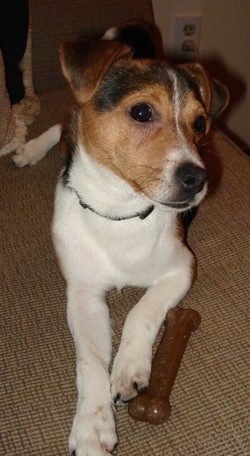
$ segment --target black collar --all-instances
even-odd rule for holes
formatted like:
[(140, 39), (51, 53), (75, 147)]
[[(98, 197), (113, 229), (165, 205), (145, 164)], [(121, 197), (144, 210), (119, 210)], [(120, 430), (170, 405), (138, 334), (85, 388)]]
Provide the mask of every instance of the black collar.
[(125, 220), (138, 217), (142, 220), (143, 220), (147, 217), (153, 212), (154, 208), (154, 206), (152, 205), (145, 209), (144, 211), (136, 213), (136, 214), (128, 216), (122, 217), (117, 216), (117, 217), (103, 215), (98, 212), (93, 208), (81, 200), (81, 199), (78, 193), (76, 192), (77, 195), (79, 200), (79, 204), (85, 209), (88, 209), (94, 213), (100, 216), (114, 221), (118, 221)]

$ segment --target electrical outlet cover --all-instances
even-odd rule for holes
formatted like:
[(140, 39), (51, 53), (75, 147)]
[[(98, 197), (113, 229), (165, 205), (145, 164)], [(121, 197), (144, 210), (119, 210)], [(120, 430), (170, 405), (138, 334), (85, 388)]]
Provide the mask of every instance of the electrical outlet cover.
[(183, 44), (185, 41), (192, 40), (194, 44), (198, 51), (200, 47), (200, 38), (201, 32), (202, 14), (191, 14), (183, 15), (185, 14), (176, 15), (175, 28), (174, 56), (177, 60), (188, 60), (192, 59), (193, 55), (192, 51), (184, 51)]

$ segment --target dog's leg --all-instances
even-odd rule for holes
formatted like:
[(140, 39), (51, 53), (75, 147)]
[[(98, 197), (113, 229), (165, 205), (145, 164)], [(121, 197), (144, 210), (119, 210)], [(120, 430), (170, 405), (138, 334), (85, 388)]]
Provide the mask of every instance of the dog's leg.
[(13, 161), (17, 167), (22, 167), (28, 165), (33, 165), (42, 159), (53, 146), (59, 143), (62, 131), (63, 125), (62, 123), (58, 123), (51, 127), (39, 136), (29, 141), (25, 144), (17, 149), (13, 157)]
[(113, 450), (117, 442), (110, 390), (110, 380), (109, 369), (111, 354), (111, 333), (109, 319), (109, 311), (104, 297), (88, 292), (84, 288), (69, 288), (68, 295), (68, 322), (75, 342), (77, 363), (77, 381), (78, 397), (77, 408), (69, 440), (69, 445), (70, 451), (76, 455), (87, 456), (102, 456)]
[(115, 358), (111, 376), (112, 392), (112, 396), (115, 403), (119, 405), (128, 401), (138, 393), (148, 386), (151, 368), (152, 352), (152, 347), (157, 334), (168, 310), (172, 307), (176, 306), (183, 298), (191, 286), (192, 280), (192, 254), (185, 248), (186, 253), (185, 258), (186, 267), (181, 267), (170, 275), (166, 277), (148, 290), (142, 298), (129, 313), (124, 326), (122, 338), (119, 350)]

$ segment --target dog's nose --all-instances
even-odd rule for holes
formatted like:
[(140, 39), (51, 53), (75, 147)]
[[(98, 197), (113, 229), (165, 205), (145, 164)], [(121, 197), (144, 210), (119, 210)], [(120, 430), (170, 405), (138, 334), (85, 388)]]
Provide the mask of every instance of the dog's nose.
[(176, 170), (176, 176), (178, 180), (179, 185), (181, 186), (181, 190), (186, 194), (190, 196), (200, 192), (203, 188), (207, 179), (207, 174), (204, 168), (198, 166), (191, 163), (185, 163)]

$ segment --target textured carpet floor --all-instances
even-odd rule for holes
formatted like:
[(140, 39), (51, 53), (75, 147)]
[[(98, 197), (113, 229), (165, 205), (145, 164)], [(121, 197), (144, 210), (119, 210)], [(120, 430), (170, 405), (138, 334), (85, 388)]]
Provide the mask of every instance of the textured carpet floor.
[[(171, 397), (172, 414), (167, 424), (156, 427), (134, 421), (129, 417), (126, 407), (115, 415), (120, 443), (116, 452), (118, 456), (138, 455), (175, 456), (249, 456), (249, 412), (250, 408), (249, 367), (249, 295), (250, 171), (249, 159), (219, 133), (215, 133), (206, 148), (204, 156), (210, 170), (210, 194), (202, 205), (190, 228), (188, 240), (198, 259), (198, 275), (194, 286), (182, 305), (196, 309), (202, 317), (201, 325), (188, 344)], [(56, 263), (50, 233), (54, 190), (58, 173), (62, 165), (62, 159), (56, 148), (35, 167), (16, 170), (12, 164), (10, 155), (0, 160), (1, 191), (0, 206), (0, 313), (1, 421), (0, 454), (8, 456), (67, 455), (67, 440), (74, 412), (76, 395), (75, 384), (75, 358), (73, 345), (66, 321), (65, 285)], [(114, 290), (108, 296), (114, 332), (114, 351), (118, 345), (123, 323), (128, 311), (143, 291), (128, 287), (120, 294)], [(61, 112), (70, 102), (68, 91), (62, 88), (59, 98), (55, 101), (52, 94), (42, 95), (42, 112), (30, 131), (33, 136), (48, 126), (50, 122), (61, 118)], [(53, 118), (44, 118), (43, 114), (53, 102)]]

